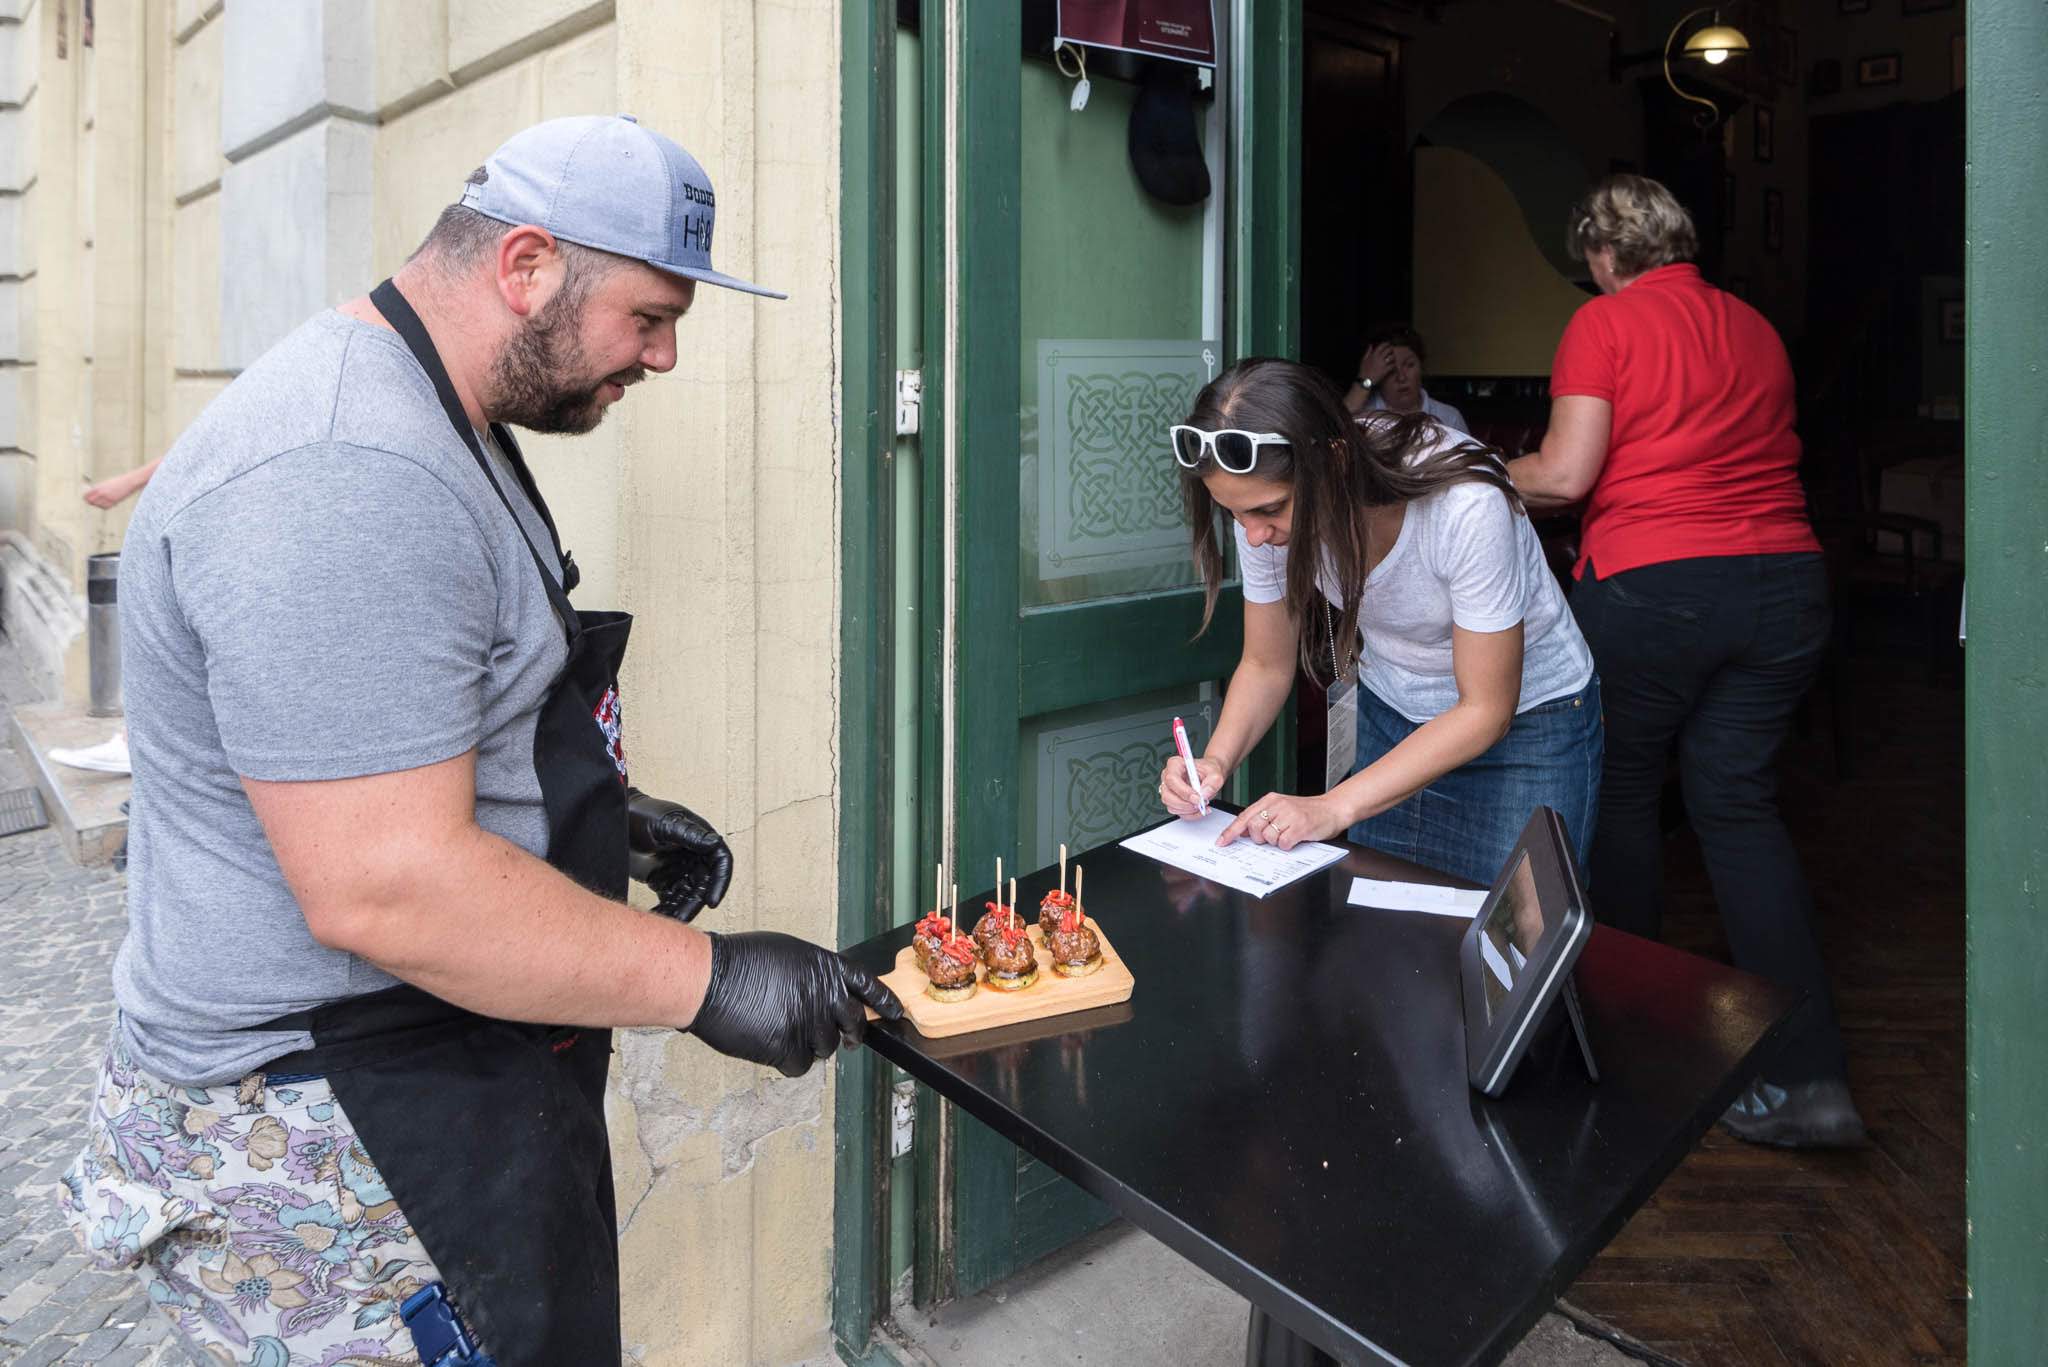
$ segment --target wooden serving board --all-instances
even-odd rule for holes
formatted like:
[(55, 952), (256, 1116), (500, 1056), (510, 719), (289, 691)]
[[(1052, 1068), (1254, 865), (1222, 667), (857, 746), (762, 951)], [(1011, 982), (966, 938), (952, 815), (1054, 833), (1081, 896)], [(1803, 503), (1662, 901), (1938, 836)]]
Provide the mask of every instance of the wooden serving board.
[[(903, 1004), (910, 1020), (926, 1038), (942, 1038), (1124, 1002), (1132, 996), (1136, 981), (1098, 923), (1089, 918), (1085, 922), (1096, 932), (1104, 961), (1101, 969), (1083, 978), (1067, 978), (1054, 973), (1041, 929), (1033, 923), (1026, 928), (1039, 965), (1039, 979), (1027, 988), (1013, 992), (998, 991), (981, 982), (972, 998), (945, 1004), (925, 994), (929, 979), (917, 966), (912, 946), (898, 952), (895, 968), (881, 977)], [(979, 971), (985, 977), (985, 964)]]

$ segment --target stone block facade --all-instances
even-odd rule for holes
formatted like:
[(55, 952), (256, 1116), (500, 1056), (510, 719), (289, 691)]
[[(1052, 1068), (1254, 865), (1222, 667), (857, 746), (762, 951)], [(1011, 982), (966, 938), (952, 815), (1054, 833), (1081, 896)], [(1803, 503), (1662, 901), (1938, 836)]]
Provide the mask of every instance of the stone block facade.
[[(629, 110), (693, 150), (718, 186), (720, 267), (789, 291), (787, 303), (705, 289), (680, 327), (677, 371), (635, 390), (596, 434), (527, 441), (534, 470), (586, 575), (578, 601), (638, 614), (624, 688), (635, 783), (689, 803), (729, 833), (740, 873), (712, 928), (771, 927), (829, 942), (835, 933), (836, 825), (838, 7), (820, 0), (174, 0), (98, 1), (92, 47), (82, 44), (83, 0), (25, 0), (0, 17), (0, 518), (8, 599), (60, 604), (82, 588), (83, 555), (119, 545), (131, 504), (103, 513), (82, 503), (82, 485), (158, 456), (235, 374), (309, 314), (361, 292), (402, 263), (474, 167), (507, 135), (544, 117)], [(826, 1354), (833, 1211), (832, 1070), (796, 1082), (716, 1056), (670, 1031), (621, 1034), (612, 1097), (630, 1358), (647, 1366), (803, 1362)], [(60, 642), (48, 658), (55, 687), (83, 690)]]

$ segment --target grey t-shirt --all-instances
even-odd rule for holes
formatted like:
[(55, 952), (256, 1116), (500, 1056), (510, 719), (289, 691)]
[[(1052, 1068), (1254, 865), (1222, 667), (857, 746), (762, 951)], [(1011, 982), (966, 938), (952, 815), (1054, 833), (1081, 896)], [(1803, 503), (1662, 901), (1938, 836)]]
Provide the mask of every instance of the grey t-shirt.
[(283, 1014), (389, 986), (395, 980), (368, 962), (313, 940), (240, 782), (332, 780), (410, 769), (476, 750), (476, 818), (482, 827), (543, 856), (548, 837), (532, 746), (538, 709), (565, 661), (566, 641), (519, 523), (557, 573), (546, 529), (502, 465), (499, 479), (520, 515), (515, 522), (447, 418), (426, 375), (395, 334), (330, 311), (311, 319), (247, 369), (186, 430), (141, 498), (124, 543), (119, 586), (125, 697), (134, 774), (129, 873), (129, 931), (115, 960), (114, 983), (124, 1041), (140, 1067), (176, 1084), (217, 1085), (309, 1042), (305, 1034), (246, 1029)]

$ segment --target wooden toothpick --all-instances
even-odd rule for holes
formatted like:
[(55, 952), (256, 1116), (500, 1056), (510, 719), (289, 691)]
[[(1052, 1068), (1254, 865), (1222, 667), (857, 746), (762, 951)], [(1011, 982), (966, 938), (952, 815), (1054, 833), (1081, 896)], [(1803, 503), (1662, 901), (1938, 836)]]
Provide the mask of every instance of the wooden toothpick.
[(1017, 926), (1017, 891), (1016, 880), (1013, 876), (1009, 882), (1009, 902), (1010, 914), (1009, 918), (1011, 930), (1015, 930)]
[(1085, 924), (1085, 913), (1082, 902), (1082, 887), (1083, 869), (1077, 864), (1075, 868), (1075, 883), (1074, 906), (1077, 920), (1077, 924)]
[(949, 918), (950, 936), (958, 936), (957, 917), (957, 883), (950, 887), (951, 897)]
[(1066, 844), (1062, 843), (1059, 847), (1059, 859), (1060, 867), (1059, 890), (1063, 896), (1066, 889), (1066, 871), (1068, 852)]
[(994, 886), (994, 894), (998, 902), (1002, 901), (1004, 889), (1003, 868), (1003, 862), (1001, 856), (996, 856), (996, 880)]

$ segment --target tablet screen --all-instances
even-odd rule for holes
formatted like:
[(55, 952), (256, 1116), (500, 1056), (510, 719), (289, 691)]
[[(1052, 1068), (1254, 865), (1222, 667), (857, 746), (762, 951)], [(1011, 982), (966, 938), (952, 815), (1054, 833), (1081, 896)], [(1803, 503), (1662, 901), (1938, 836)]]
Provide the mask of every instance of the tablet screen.
[(1529, 854), (1524, 850), (1483, 925), (1479, 948), (1486, 971), (1483, 978), (1488, 1019), (1492, 1019), (1511, 992), (1518, 976), (1542, 935), (1544, 922)]

